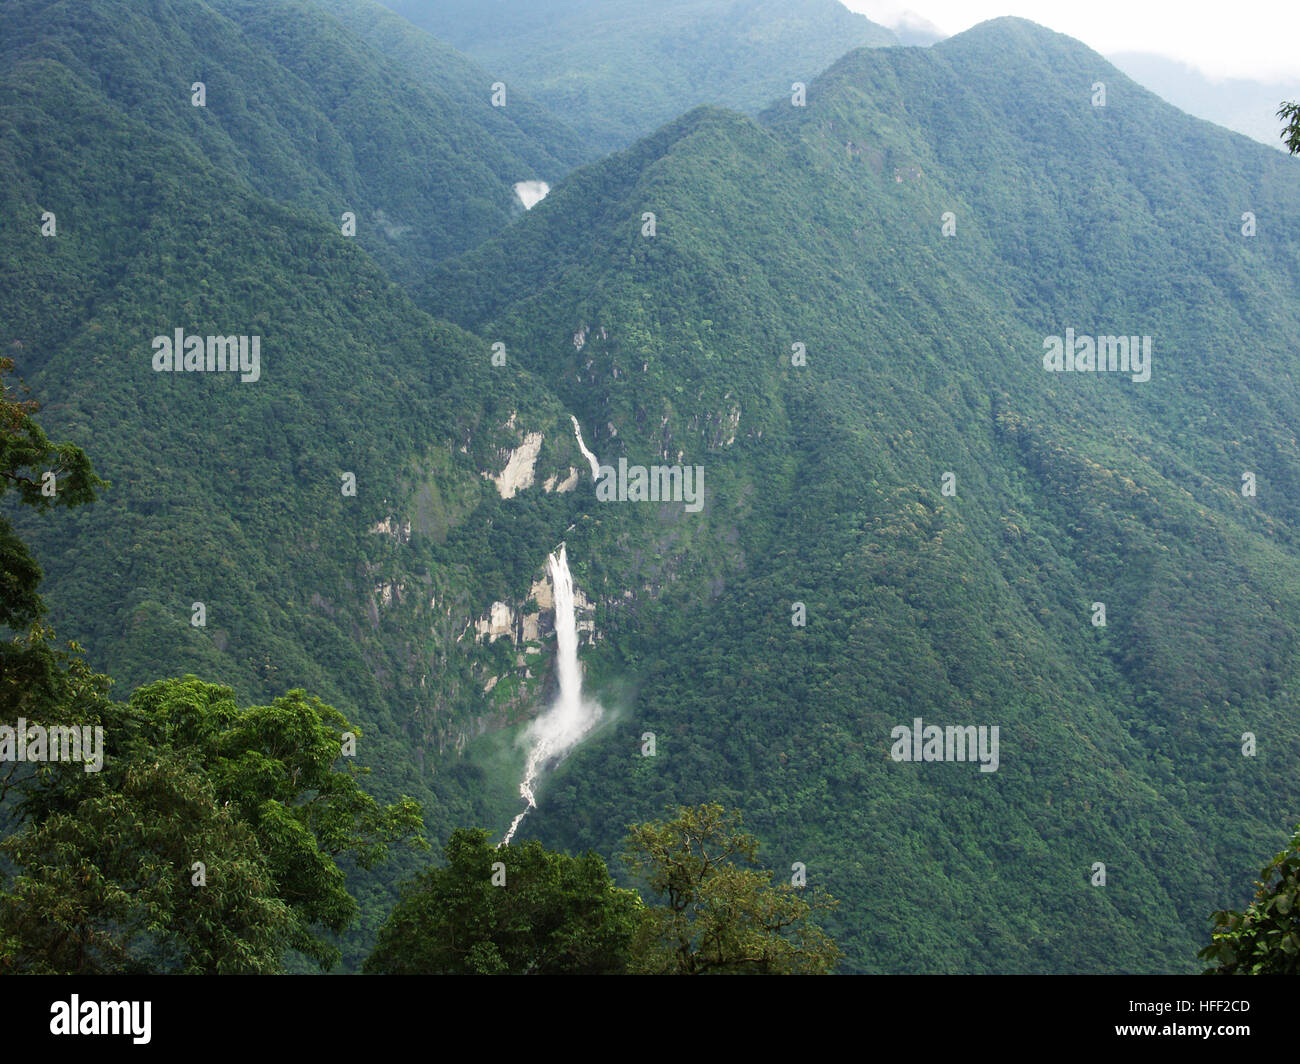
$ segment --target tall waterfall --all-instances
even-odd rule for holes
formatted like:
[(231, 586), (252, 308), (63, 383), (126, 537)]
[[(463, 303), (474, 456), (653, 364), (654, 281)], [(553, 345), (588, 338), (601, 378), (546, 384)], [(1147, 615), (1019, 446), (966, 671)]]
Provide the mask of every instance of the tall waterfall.
[(559, 684), (558, 697), (550, 709), (534, 720), (526, 733), (531, 741), (519, 794), (528, 804), (511, 822), (502, 844), (508, 845), (527, 812), (536, 806), (534, 787), (541, 769), (550, 761), (568, 752), (587, 734), (603, 712), (598, 703), (583, 700), (581, 690), (581, 673), (577, 653), (577, 635), (572, 577), (568, 567), (566, 547), (562, 542), (558, 551), (547, 556), (554, 592), (555, 621), (558, 649), (557, 667)]

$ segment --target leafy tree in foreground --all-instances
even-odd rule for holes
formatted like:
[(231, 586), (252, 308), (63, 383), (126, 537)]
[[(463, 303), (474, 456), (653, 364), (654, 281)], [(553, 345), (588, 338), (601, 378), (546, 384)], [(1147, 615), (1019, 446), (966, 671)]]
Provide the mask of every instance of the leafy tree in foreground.
[(636, 971), (658, 974), (823, 974), (833, 971), (841, 955), (836, 945), (813, 921), (813, 913), (836, 906), (833, 898), (814, 892), (807, 901), (802, 889), (787, 885), (772, 888), (769, 875), (741, 866), (757, 864), (758, 840), (740, 830), (740, 814), (715, 804), (678, 809), (674, 820), (634, 826), (626, 841), (625, 861), (666, 904), (648, 909), (638, 941)]
[(336, 710), (297, 690), (265, 706), (239, 707), (231, 690), (188, 677), (140, 687), (127, 705), (103, 704), (94, 720), (104, 734), (103, 767), (94, 773), (75, 763), (52, 766), (18, 802), (23, 828), (0, 843), (0, 851), (24, 869), (0, 903), (0, 920), (11, 945), (0, 963), (9, 970), (59, 972), (179, 971), (190, 972), (278, 972), (286, 949), (298, 949), (328, 969), (340, 953), (321, 933), (343, 931), (358, 913), (336, 859), (347, 857), (368, 869), (386, 858), (389, 844), (403, 839), (422, 845), (420, 810), (410, 798), (382, 808), (358, 786), (359, 769), (335, 767), (350, 725)]
[(1280, 853), (1260, 873), (1255, 900), (1245, 912), (1221, 911), (1212, 915), (1215, 926), (1210, 944), (1197, 955), (1218, 965), (1206, 970), (1206, 974), (1300, 974), (1300, 827), (1298, 827), (1287, 850)]
[[(22, 943), (6, 962), (11, 970), (95, 972), (104, 971), (262, 972), (279, 970), (285, 949), (298, 949), (328, 969), (340, 954), (321, 932), (342, 932), (358, 913), (336, 859), (347, 857), (366, 869), (386, 859), (389, 843), (405, 839), (421, 846), (421, 812), (410, 798), (382, 808), (357, 785), (361, 769), (336, 767), (350, 725), (336, 710), (298, 690), (265, 706), (239, 707), (230, 689), (189, 677), (140, 687), (127, 705), (103, 704), (94, 722), (104, 731), (103, 768), (92, 773), (75, 764), (54, 766), (18, 803), (25, 826), (0, 844), (0, 851), (25, 867), (0, 909), (5, 929)], [(53, 936), (40, 930), (53, 924), (61, 930)]]
[[(19, 870), (0, 897), (0, 972), (67, 973), (143, 972), (271, 972), (281, 970), (285, 950), (296, 948), (329, 968), (339, 956), (320, 931), (342, 931), (358, 912), (336, 860), (345, 856), (366, 869), (384, 860), (390, 843), (404, 839), (422, 844), (420, 809), (409, 798), (382, 809), (356, 782), (362, 770), (336, 768), (350, 724), (338, 711), (297, 690), (266, 706), (238, 707), (231, 690), (189, 677), (142, 686), (125, 706), (108, 700), (109, 678), (92, 674), (73, 643), (58, 649), (37, 590), (42, 572), (7, 520), (0, 516), (0, 625), (19, 634), (0, 644), (0, 724), (77, 727), (77, 761), (8, 761), (0, 773), (0, 855)], [(71, 444), (52, 445), (32, 416), (38, 407), (8, 384), (12, 361), (0, 358), (0, 497), (14, 489), (23, 503), (39, 510), (91, 502), (103, 482), (93, 473), (86, 454)]]
[(1294, 102), (1284, 102), (1277, 113), (1277, 117), (1287, 122), (1286, 128), (1282, 131), (1281, 136), (1288, 151), (1292, 154), (1300, 153), (1300, 103)]
[(546, 850), (536, 840), (497, 849), (482, 829), (458, 829), (445, 846), (446, 867), (427, 869), (407, 890), (380, 932), (376, 948), (363, 967), (368, 974), (617, 974), (627, 971), (630, 947), (643, 910), (636, 893), (615, 886), (601, 857), (590, 852), (578, 858)]
[[(47, 609), (37, 589), (43, 573), (7, 518), (0, 514), (0, 628), (17, 634), (0, 642), (0, 719), (47, 720), (54, 709), (76, 720), (109, 689), (108, 678), (93, 675), (80, 660), (78, 646), (57, 647), (52, 630), (41, 621)], [(52, 444), (33, 417), (39, 406), (7, 378), (15, 366), (11, 359), (0, 357), (0, 499), (14, 491), (21, 503), (41, 513), (55, 506), (74, 507), (94, 501), (96, 490), (108, 486), (93, 471), (86, 453), (72, 444)], [(0, 773), (0, 798), (27, 775), (16, 762), (9, 762)]]
[[(78, 506), (94, 501), (96, 489), (109, 486), (93, 472), (84, 450), (71, 444), (52, 444), (32, 416), (40, 408), (34, 399), (23, 398), (18, 387), (5, 378), (14, 370), (14, 360), (0, 356), (0, 498), (13, 489), (22, 503), (42, 512), (53, 506)], [(0, 622), (11, 628), (34, 619), (44, 612), (44, 606), (35, 590), (42, 574), (24, 545), (14, 538), (10, 523), (0, 516), (0, 575)]]
[[(296, 928), (292, 908), (279, 896), (255, 835), (228, 805), (220, 803), (209, 781), (170, 751), (127, 767), (120, 781), (93, 781), (73, 810), (54, 814), (0, 845), (5, 855), (25, 868), (10, 892), (0, 898), (0, 925), (7, 941), (0, 944), (0, 971), (42, 974), (77, 973), (273, 973), (279, 971), (285, 944)], [(195, 860), (204, 860), (203, 885), (197, 886), (190, 868)]]

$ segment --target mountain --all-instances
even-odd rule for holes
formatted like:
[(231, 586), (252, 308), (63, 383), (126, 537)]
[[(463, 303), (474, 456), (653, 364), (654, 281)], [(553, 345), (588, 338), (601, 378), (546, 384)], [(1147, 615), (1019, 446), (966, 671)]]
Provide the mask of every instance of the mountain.
[[(345, 210), (356, 214), (358, 240), (397, 277), (414, 277), (439, 258), (468, 249), (523, 211), (513, 184), (532, 179), (555, 180), (583, 157), (575, 135), (522, 98), (510, 110), (491, 106), (489, 78), (466, 61), (440, 55), (441, 66), (428, 63), (418, 80), (312, 5), (281, 0), (210, 0), (159, 0), (148, 13), (124, 0), (96, 0), (88, 4), (9, 0), (5, 5), (6, 34), (0, 44), (0, 72), (65, 68), (87, 89), (166, 135), (185, 138), (214, 165), (271, 199), (313, 209), (338, 225)], [(192, 84), (203, 83), (206, 106), (194, 106)]]
[[(52, 622), (113, 675), (121, 698), (140, 683), (190, 671), (266, 700), (293, 687), (306, 688), (341, 708), (361, 729), (357, 763), (377, 769), (369, 787), (387, 800), (410, 793), (436, 838), (484, 817), (475, 769), (445, 763), (435, 775), (430, 762), (488, 718), (475, 650), (457, 646), (470, 605), (527, 589), (535, 545), (558, 541), (570, 520), (571, 494), (497, 513), (498, 489), (480, 472), (521, 441), (508, 425), (514, 415), (537, 425), (563, 416), (543, 384), (523, 373), (502, 377), (478, 338), (428, 318), (380, 266), (393, 272), (479, 238), (523, 210), (488, 164), (509, 158), (472, 120), (472, 111), (446, 103), (386, 70), (377, 53), (305, 5), (160, 3), (146, 20), (132, 6), (104, 0), (35, 10), (38, 5), (7, 3), (0, 74), (0, 342), (42, 405), (41, 420), (52, 432), (82, 442), (111, 487), (97, 504), (55, 523), (29, 513), (13, 515), (41, 559)], [(409, 153), (425, 138), (444, 144), (483, 198), (481, 210), (462, 198), (455, 211), (443, 210), (462, 190)], [(471, 532), (494, 551), (491, 569), (470, 573), (443, 552), (448, 533), (476, 513)], [(181, 332), (214, 356), (214, 372), (172, 372), (158, 341)], [(229, 15), (243, 17), (320, 70), (314, 85), (294, 76)], [(395, 884), (359, 879), (371, 934), (396, 899)], [(416, 247), (389, 240), (368, 224), (379, 210), (414, 225)], [(548, 446), (539, 460), (567, 473), (574, 444)], [(358, 240), (345, 237), (336, 221), (343, 206), (358, 209)], [(217, 370), (215, 356), (244, 347), (241, 371)], [(190, 109), (191, 82), (207, 78), (207, 107)], [(349, 963), (358, 964), (363, 943), (349, 947)], [(410, 875), (414, 856), (389, 875)], [(307, 61), (317, 44), (332, 56)]]
[[(506, 106), (491, 106), (493, 78), (463, 54), (372, 0), (314, 0), (315, 4), (384, 55), (394, 60), (408, 77), (438, 93), (440, 107), (448, 116), (471, 115), (490, 139), (510, 150), (513, 169), (505, 171), (507, 178), (530, 172), (534, 179), (556, 180), (579, 161), (586, 161), (598, 154), (573, 130), (540, 105), (514, 91), (507, 94)], [(485, 146), (476, 143), (476, 150), (483, 152)]]
[(1127, 52), (1110, 55), (1108, 60), (1130, 77), (1188, 113), (1236, 131), (1283, 151), (1281, 135), (1284, 124), (1277, 116), (1280, 103), (1300, 98), (1300, 84), (1239, 78), (1212, 79), (1190, 65), (1152, 53)]
[(516, 84), (576, 128), (589, 142), (605, 151), (619, 149), (697, 104), (713, 104), (755, 112), (776, 98), (790, 95), (793, 82), (808, 82), (847, 51), (859, 47), (897, 44), (893, 34), (834, 0), (657, 0), (652, 4), (632, 0), (404, 0), (385, 0), (387, 7), (471, 57), (510, 85)]
[[(147, 680), (193, 672), (259, 701), (302, 686), (359, 723), (358, 759), (377, 798), (418, 797), (435, 843), (462, 825), (504, 828), (519, 810), (520, 730), (554, 689), (548, 553), (564, 541), (575, 584), (585, 689), (606, 708), (603, 726), (544, 779), (520, 834), (613, 857), (626, 824), (705, 799), (739, 807), (768, 859), (842, 899), (829, 928), (858, 972), (1190, 972), (1212, 910), (1242, 903), (1261, 853), (1275, 851), (1296, 819), (1300, 486), (1295, 350), (1300, 163), (1171, 108), (1079, 43), (1018, 19), (995, 20), (927, 49), (860, 48), (759, 114), (695, 107), (615, 155), (568, 170), (530, 212), (511, 202), (514, 159), (452, 91), (438, 108), (420, 71), (463, 69), (445, 51), (359, 5), (158, 0), (152, 20), (113, 0), (45, 7), (8, 0), (0, 65), (0, 348), (16, 357), (51, 437), (80, 443), (111, 487), (93, 507), (14, 518), (44, 568), (53, 624), (126, 691)], [(703, 495), (650, 503), (594, 485), (572, 421), (603, 464), (688, 467)], [(156, 371), (161, 344), (181, 335), (259, 339), (257, 373)], [(1150, 363), (1106, 373), (1048, 371), (1051, 337), (1150, 336)], [(354, 969), (418, 860), (406, 857), (377, 876), (353, 873), (365, 918), (344, 952)], [(402, 182), (421, 168), (394, 150), (425, 134), (463, 163), (486, 208), (458, 213), (469, 186)], [(983, 762), (900, 761), (916, 719), (985, 738)], [(419, 231), (423, 245), (340, 233), (341, 189)], [(188, 109), (191, 82), (207, 78), (208, 107)]]
[[(585, 657), (597, 684), (618, 679), (625, 718), (586, 745), (547, 784), (525, 829), (551, 844), (614, 852), (621, 827), (676, 801), (735, 803), (774, 851), (845, 902), (834, 929), (853, 971), (1010, 972), (1191, 971), (1211, 911), (1244, 896), (1259, 853), (1277, 849), (1300, 811), (1288, 766), (1298, 754), (1296, 630), (1300, 629), (1295, 371), (1298, 162), (1179, 113), (1076, 42), (1018, 19), (986, 23), (929, 49), (865, 49), (848, 55), (811, 86), (806, 109), (779, 102), (759, 118), (699, 108), (603, 163), (577, 171), (515, 227), (434, 273), (422, 302), (435, 314), (505, 343), (573, 409), (601, 462), (700, 464), (705, 473), (705, 508), (604, 503), (595, 519), (633, 529), (591, 556), (569, 548), (579, 584), (608, 602), (629, 588), (636, 604)], [(1000, 728), (1000, 766), (895, 761), (897, 731), (925, 725)], [(1150, 337), (1151, 362), (1125, 373), (1052, 373), (1043, 358), (1068, 335)], [(637, 756), (645, 732), (656, 735), (657, 756)], [(1257, 215), (1258, 234), (1243, 236), (1245, 210)], [(1093, 106), (1093, 82), (1106, 83), (1105, 106)]]
[(914, 11), (903, 11), (897, 15), (887, 24), (887, 28), (893, 33), (901, 45), (927, 47), (944, 39), (947, 35), (936, 25)]

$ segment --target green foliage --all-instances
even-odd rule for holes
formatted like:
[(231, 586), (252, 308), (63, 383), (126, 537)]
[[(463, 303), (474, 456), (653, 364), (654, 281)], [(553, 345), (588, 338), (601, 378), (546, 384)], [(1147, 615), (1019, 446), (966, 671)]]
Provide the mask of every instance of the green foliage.
[(1215, 963), (1205, 974), (1300, 974), (1300, 828), (1296, 829), (1288, 848), (1280, 853), (1260, 872), (1255, 899), (1244, 913), (1232, 910), (1215, 912), (1211, 917), (1215, 926), (1211, 944), (1197, 954), (1203, 959)]
[[(84, 451), (71, 443), (52, 444), (32, 416), (40, 408), (35, 400), (21, 397), (20, 390), (8, 379), (15, 366), (11, 358), (0, 356), (0, 499), (12, 490), (21, 504), (37, 512), (44, 512), (55, 506), (76, 507), (93, 501), (97, 490), (109, 486), (95, 474)], [(34, 625), (45, 613), (45, 606), (36, 589), (43, 574), (23, 542), (17, 536), (10, 521), (0, 513), (0, 626), (18, 630)], [(16, 644), (8, 643), (0, 647), (0, 677), (31, 666), (14, 658)], [(32, 659), (34, 646), (28, 645), (20, 658)], [(0, 708), (7, 708), (9, 702), (0, 702)]]
[(1277, 113), (1277, 117), (1287, 123), (1281, 134), (1282, 138), (1289, 153), (1293, 155), (1300, 154), (1300, 103), (1292, 102), (1284, 102)]
[[(482, 88), (463, 62), (419, 84), (323, 13), (302, 4), (160, 4), (154, 20), (115, 0), (76, 5), (7, 4), (0, 46), (0, 161), (13, 179), (0, 186), (0, 339), (46, 407), (46, 428), (82, 441), (114, 489), (86, 512), (15, 507), (4, 515), (44, 568), (54, 627), (76, 634), (88, 660), (125, 690), (183, 672), (222, 679), (243, 703), (266, 704), (290, 688), (313, 691), (365, 731), (357, 762), (377, 769), (370, 784), (381, 803), (418, 798), (439, 840), (456, 824), (485, 819), (473, 767), (433, 772), (432, 759), (457, 745), (465, 720), (484, 712), (482, 656), (457, 645), (469, 615), (501, 595), (526, 592), (538, 540), (554, 545), (574, 516), (571, 496), (526, 522), (527, 545), (493, 509), (501, 500), (480, 474), (511, 439), (511, 414), (553, 433), (560, 406), (528, 373), (494, 374), (483, 341), (421, 314), (370, 255), (396, 274), (483, 239), (520, 209), (506, 178), (532, 177), (548, 151), (534, 139), (526, 161), (501, 152), (498, 133), (522, 152), (531, 134), (484, 103), (474, 111), (461, 98)], [(168, 376), (151, 371), (151, 338), (178, 328), (200, 334), (260, 335), (263, 377), (254, 384), (206, 374)], [(413, 856), (395, 854), (396, 871), (373, 876), (349, 860), (344, 866), (353, 893), (367, 900), (358, 935), (369, 935), (396, 899), (396, 882), (420, 867)], [(508, 533), (508, 579), (493, 561), (473, 570), (444, 555), (442, 544), (463, 523), (477, 544)], [(36, 658), (5, 669), (0, 684), (27, 698)], [(38, 572), (6, 538), (6, 571), (25, 587)], [(372, 533), (375, 525), (400, 514), (413, 518), (410, 540)], [(413, 232), (391, 237), (366, 212), (367, 204)], [(358, 211), (358, 241), (339, 235), (338, 212)], [(188, 86), (198, 77), (208, 82), (208, 108), (191, 107)], [(347, 964), (356, 967), (371, 943), (344, 941)], [(58, 216), (57, 236), (41, 237), (39, 219), (48, 207)], [(76, 498), (76, 468), (68, 467), (58, 502)], [(340, 494), (342, 472), (356, 474), (357, 496)], [(193, 602), (207, 605), (207, 626), (191, 625)], [(485, 195), (496, 205), (484, 216), (473, 204)]]
[(741, 815), (715, 804), (679, 809), (672, 820), (634, 826), (626, 841), (626, 859), (635, 875), (663, 900), (661, 905), (650, 907), (639, 931), (634, 970), (646, 974), (825, 974), (833, 971), (840, 958), (839, 950), (814, 922), (814, 914), (832, 909), (839, 903), (817, 890), (810, 890), (811, 900), (805, 900), (802, 889), (787, 883), (773, 889), (769, 876), (743, 866), (757, 864), (758, 840), (740, 830)]
[(757, 840), (739, 831), (740, 817), (715, 805), (679, 810), (671, 822), (636, 825), (628, 837), (628, 861), (637, 876), (665, 901), (662, 906), (645, 907), (635, 892), (614, 886), (602, 859), (591, 851), (578, 858), (545, 849), (536, 840), (501, 848), (490, 845), (487, 831), (460, 829), (453, 833), (444, 851), (446, 865), (419, 874), (381, 929), (377, 946), (363, 969), (370, 974), (775, 974), (830, 972), (840, 953), (812, 918), (837, 904), (821, 892), (770, 886), (769, 877), (743, 865), (756, 864)]
[[(21, 504), (43, 511), (53, 506), (79, 506), (93, 501), (97, 490), (109, 486), (94, 474), (87, 456), (81, 448), (69, 443), (53, 445), (31, 415), (40, 408), (34, 400), (19, 398), (18, 389), (7, 378), (15, 367), (12, 358), (0, 357), (0, 497), (10, 490), (16, 491)], [(16, 610), (11, 600), (4, 598), (0, 622), (7, 624), (24, 620), (19, 614), (33, 612), (34, 606)]]
[(508, 166), (493, 166), (499, 177), (510, 182), (525, 179), (543, 179), (553, 184), (576, 163), (596, 157), (599, 153), (554, 113), (528, 98), (517, 84), (508, 85), (507, 106), (492, 107), (490, 90), (497, 77), (436, 37), (423, 31), (373, 0), (312, 0), (379, 52), (393, 60), (405, 77), (436, 93), (445, 121), (455, 122), (462, 117), (481, 127), (489, 143), (475, 141), (472, 151), (462, 150), (464, 157), (472, 154), (495, 164), (501, 154)]
[(617, 974), (625, 972), (642, 907), (635, 893), (615, 886), (601, 857), (590, 852), (578, 858), (546, 850), (536, 841), (500, 848), (491, 845), (486, 830), (457, 829), (443, 850), (447, 865), (425, 871), (408, 887), (379, 934), (378, 943), (363, 969), (370, 974)]
[[(778, 102), (758, 119), (702, 107), (566, 181), (516, 226), (430, 275), (422, 300), (432, 312), (504, 343), (574, 411), (600, 460), (649, 463), (665, 453), (705, 467), (708, 505), (696, 516), (671, 507), (593, 504), (568, 540), (579, 586), (608, 605), (584, 662), (590, 674), (636, 691), (627, 716), (581, 748), (543, 788), (532, 833), (550, 846), (615, 852), (618, 824), (653, 817), (664, 805), (713, 801), (740, 808), (763, 846), (802, 860), (842, 905), (824, 921), (852, 971), (1007, 972), (1191, 971), (1203, 914), (1219, 907), (1295, 803), (1289, 766), (1299, 758), (1300, 453), (1292, 444), (1300, 399), (1280, 383), (1295, 376), (1297, 246), (1283, 226), (1262, 242), (1241, 237), (1239, 203), (1276, 219), (1300, 214), (1296, 161), (1182, 116), (1070, 40), (1012, 18), (986, 24), (928, 49), (859, 49), (810, 85), (807, 109)], [(994, 775), (968, 765), (891, 762), (889, 730), (920, 716), (928, 723), (1000, 725), (1004, 760)], [(1153, 378), (1044, 372), (1043, 340), (1066, 331), (1152, 335)], [(1106, 80), (1109, 106), (1095, 109), (1082, 86)], [(636, 755), (643, 730), (659, 735), (659, 757)], [(1244, 732), (1267, 738), (1253, 758), (1241, 755)], [(1089, 624), (1089, 604), (1106, 601), (1108, 627)], [(1243, 497), (1243, 469), (1272, 487)], [(1109, 885), (1091, 887), (1088, 869), (1105, 861)], [(658, 213), (657, 237), (640, 236), (644, 211)], [(807, 627), (791, 626), (791, 603), (807, 604)], [(957, 236), (941, 236), (944, 211), (957, 213)], [(943, 472), (956, 472), (957, 495), (941, 495)], [(808, 365), (791, 364), (793, 342), (806, 344)]]
[[(0, 853), (23, 869), (0, 900), (0, 972), (39, 974), (263, 974), (281, 972), (286, 945), (302, 941), (298, 918), (276, 883), (254, 829), (217, 794), (210, 781), (173, 750), (167, 749), (113, 772), (92, 776), (59, 806), (0, 844)], [(196, 886), (190, 875), (194, 861), (202, 861), (204, 881)]]
[[(396, 276), (411, 280), (433, 262), (476, 245), (523, 210), (511, 186), (538, 177), (554, 182), (583, 156), (574, 134), (519, 95), (505, 114), (490, 105), (491, 76), (463, 58), (436, 54), (433, 62), (389, 60), (315, 5), (278, 0), (162, 0), (146, 13), (132, 0), (100, 0), (53, 6), (35, 0), (6, 0), (6, 33), (0, 43), (0, 71), (40, 85), (74, 56), (70, 71), (82, 91), (103, 99), (175, 142), (183, 142), (226, 176), (277, 202), (295, 205), (337, 229), (346, 210), (356, 215), (356, 239)], [(193, 107), (191, 85), (204, 83), (207, 103)]]
[(419, 807), (409, 798), (383, 808), (357, 784), (362, 769), (336, 767), (345, 733), (354, 729), (336, 710), (296, 690), (265, 706), (238, 707), (230, 690), (187, 677), (140, 687), (126, 705), (103, 702), (82, 722), (103, 729), (104, 767), (92, 773), (77, 765), (47, 765), (37, 784), (24, 791), (18, 808), (23, 825), (0, 843), (0, 850), (23, 869), (4, 900), (3, 922), (14, 947), (4, 962), (15, 971), (86, 973), (138, 971), (261, 972), (281, 970), (287, 949), (299, 950), (327, 969), (339, 961), (339, 950), (324, 934), (343, 931), (359, 911), (346, 889), (340, 858), (369, 869), (385, 859), (392, 842), (422, 840)]
[[(11, 521), (45, 569), (52, 619), (87, 646), (85, 667), (41, 628), (18, 637), (43, 662), (40, 685), (0, 675), (6, 706), (102, 713), (105, 668), (125, 691), (180, 672), (211, 676), (290, 726), (313, 711), (284, 690), (313, 690), (365, 733), (357, 751), (381, 808), (416, 796), (438, 841), (463, 823), (504, 823), (514, 791), (486, 785), (512, 774), (461, 755), (484, 730), (500, 735), (545, 701), (546, 670), (511, 644), (477, 645), (471, 627), (497, 600), (522, 608), (547, 554), (562, 537), (597, 624), (583, 661), (595, 694), (624, 693), (610, 724), (547, 778), (526, 829), (552, 848), (615, 854), (622, 825), (695, 801), (740, 808), (778, 867), (797, 859), (843, 904), (823, 918), (850, 971), (1078, 972), (1191, 970), (1203, 914), (1222, 905), (1294, 811), (1293, 766), (1300, 757), (1300, 452), (1293, 439), (1300, 255), (1286, 225), (1241, 238), (1242, 205), (1271, 220), (1300, 216), (1296, 161), (1179, 115), (1074, 42), (1018, 20), (998, 20), (931, 48), (858, 50), (810, 85), (806, 109), (766, 82), (754, 99), (779, 101), (758, 119), (703, 107), (569, 177), (522, 217), (505, 181), (549, 151), (486, 142), (529, 135), (481, 112), (481, 75), (366, 9), (272, 3), (160, 4), (149, 20), (124, 1), (56, 5), (10, 0), (0, 51), (0, 338), (47, 405), (51, 435), (82, 440), (115, 489), (89, 511), (18, 508)], [(252, 722), (201, 740), (232, 764), (188, 761), (85, 807), (94, 824), (156, 792), (182, 795), (219, 835), (207, 794), (244, 788), (243, 813), (283, 856), (306, 854), (324, 928), (347, 910), (317, 839), (249, 746), (261, 733)], [(573, 442), (570, 410), (603, 462), (677, 457), (706, 469), (706, 508), (597, 503)], [(262, 336), (262, 381), (151, 372), (150, 337), (175, 329)], [(1065, 330), (1153, 334), (1152, 381), (1044, 373), (1042, 338)], [(889, 729), (918, 715), (933, 723), (1001, 725), (1002, 768), (891, 762)], [(399, 852), (379, 876), (339, 859), (362, 911), (344, 963), (355, 968), (419, 858)], [(545, 435), (535, 485), (506, 501), (487, 480), (532, 430)], [(29, 837), (32, 859), (95, 842), (57, 820), (55, 835)], [(181, 714), (231, 701), (173, 681)], [(232, 843), (228, 864), (248, 878), (286, 874), (267, 854), (261, 871)], [(174, 860), (162, 821), (127, 842)], [(614, 61), (632, 103), (659, 90)], [(209, 108), (190, 108), (185, 89), (209, 67)], [(339, 236), (338, 212), (362, 203), (358, 241)], [(547, 495), (540, 482), (584, 470), (573, 493)], [(626, 38), (632, 52), (686, 32), (665, 20), (663, 34)], [(1082, 87), (1106, 80), (1109, 106), (1093, 109)], [(390, 279), (419, 277), (419, 298), (436, 322)], [(19, 593), (36, 572), (9, 551)], [(42, 211), (58, 213), (59, 236), (38, 236)], [(1108, 628), (1087, 623), (1093, 600), (1107, 601)], [(637, 754), (643, 730), (658, 733), (658, 757)], [(1095, 860), (1111, 870), (1106, 889), (1088, 884)], [(190, 624), (191, 602), (208, 603), (207, 628)], [(1258, 497), (1239, 493), (1243, 469), (1258, 475)], [(644, 211), (658, 213), (658, 236), (639, 236)], [(358, 496), (340, 496), (341, 472), (356, 473)], [(1243, 732), (1259, 735), (1258, 757), (1240, 755)], [(939, 235), (946, 210), (957, 213), (957, 237)], [(792, 602), (806, 603), (807, 627), (791, 626)], [(449, 73), (445, 101), (422, 88)], [(647, 118), (608, 108), (620, 128)]]
[[(0, 971), (44, 974), (167, 971), (194, 973), (281, 971), (286, 949), (298, 949), (328, 968), (340, 952), (316, 930), (342, 931), (357, 913), (335, 859), (344, 856), (367, 869), (386, 859), (392, 841), (421, 838), (419, 807), (409, 798), (383, 809), (356, 783), (363, 770), (334, 768), (351, 725), (336, 710), (297, 690), (266, 706), (239, 709), (231, 691), (189, 678), (139, 688), (126, 706), (108, 701), (108, 679), (91, 673), (73, 646), (57, 649), (37, 589), (41, 572), (2, 517), (3, 622), (29, 626), (3, 645), (0, 721), (78, 729), (77, 761), (50, 758), (34, 765), (10, 759), (0, 781), (1, 855), (19, 872), (0, 899)], [(103, 486), (84, 452), (71, 444), (53, 446), (34, 419), (35, 402), (17, 399), (5, 376), (13, 364), (0, 358), (0, 495), (15, 487), (21, 502), (37, 510), (88, 503)], [(54, 477), (37, 479), (32, 471), (52, 462)]]
[(809, 82), (836, 59), (853, 48), (897, 44), (891, 32), (833, 0), (655, 0), (552, 0), (526, 5), (506, 0), (385, 0), (388, 7), (438, 37), (443, 38), (513, 86), (517, 84), (576, 128), (586, 141), (604, 151), (618, 149), (702, 102), (756, 112), (776, 98), (789, 96), (793, 81)]
[[(77, 644), (57, 645), (52, 627), (42, 621), (47, 609), (38, 589), (43, 572), (7, 518), (0, 513), (0, 628), (12, 630), (12, 637), (0, 642), (0, 721), (24, 719), (41, 724), (79, 722), (107, 694), (108, 678), (94, 674), (83, 662)], [(35, 400), (24, 398), (8, 377), (13, 369), (13, 360), (0, 356), (0, 498), (12, 490), (22, 505), (40, 514), (56, 506), (75, 507), (94, 501), (98, 490), (109, 486), (94, 473), (86, 453), (72, 443), (52, 444), (34, 417), (39, 407)], [(18, 762), (8, 762), (0, 772), (0, 803), (12, 790), (30, 784), (34, 777)]]

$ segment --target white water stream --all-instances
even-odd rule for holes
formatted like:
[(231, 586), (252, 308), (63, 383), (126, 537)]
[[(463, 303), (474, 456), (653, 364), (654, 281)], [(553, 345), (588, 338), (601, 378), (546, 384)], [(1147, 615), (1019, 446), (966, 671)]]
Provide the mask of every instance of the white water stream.
[(577, 634), (572, 576), (568, 567), (566, 547), (562, 543), (558, 551), (547, 557), (554, 591), (555, 627), (557, 637), (559, 694), (552, 707), (533, 721), (526, 734), (532, 739), (519, 792), (528, 804), (512, 821), (501, 845), (508, 845), (526, 814), (536, 806), (534, 790), (538, 776), (547, 763), (564, 755), (588, 733), (602, 715), (600, 704), (582, 699), (581, 672), (577, 654)]
[(598, 481), (600, 476), (600, 463), (596, 456), (585, 445), (579, 424), (575, 416), (571, 415), (576, 438), (579, 448), (588, 461), (591, 468), (592, 477), (593, 481)]

